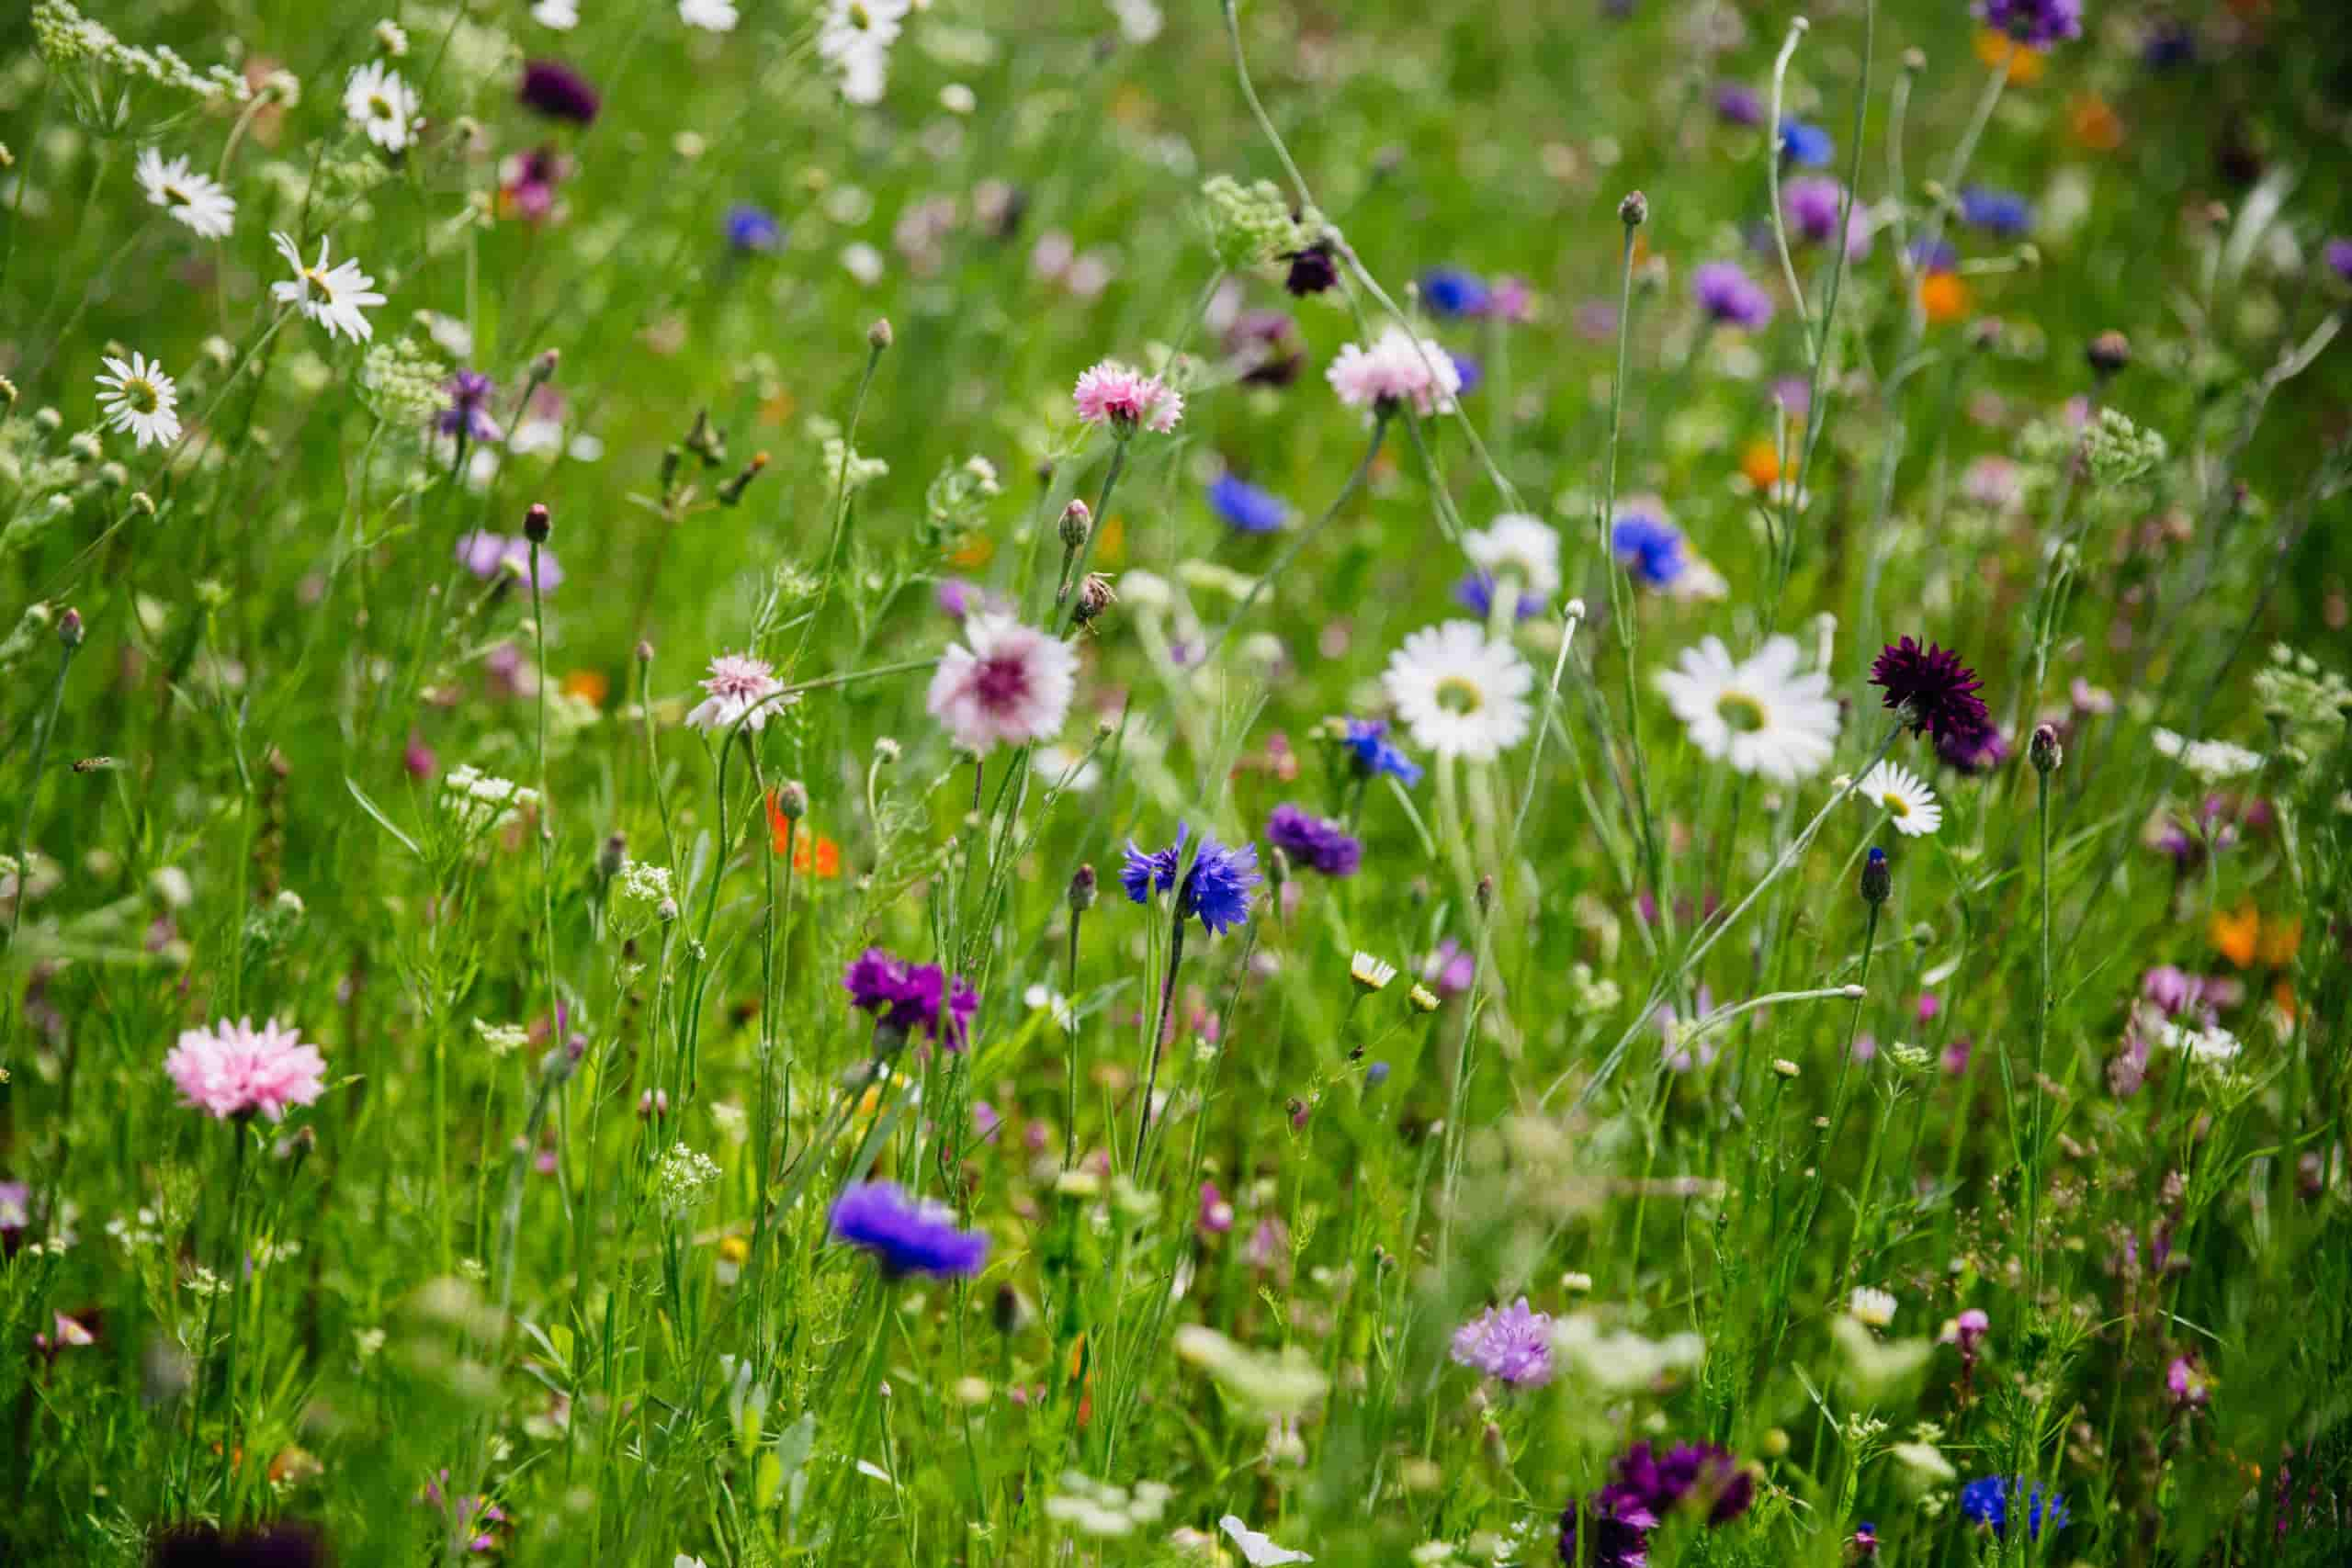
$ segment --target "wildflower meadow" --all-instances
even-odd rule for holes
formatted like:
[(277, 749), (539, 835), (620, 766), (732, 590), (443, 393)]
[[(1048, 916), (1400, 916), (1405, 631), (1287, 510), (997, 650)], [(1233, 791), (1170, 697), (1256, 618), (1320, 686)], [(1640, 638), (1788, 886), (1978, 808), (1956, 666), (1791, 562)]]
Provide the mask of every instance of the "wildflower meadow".
[(0, 20), (0, 1553), (15, 1566), (852, 1568), (2344, 1565), (2352, 1558), (2352, 20), (2339, 0), (1530, 0), (1462, 7), (1261, 0), (34, 0)]

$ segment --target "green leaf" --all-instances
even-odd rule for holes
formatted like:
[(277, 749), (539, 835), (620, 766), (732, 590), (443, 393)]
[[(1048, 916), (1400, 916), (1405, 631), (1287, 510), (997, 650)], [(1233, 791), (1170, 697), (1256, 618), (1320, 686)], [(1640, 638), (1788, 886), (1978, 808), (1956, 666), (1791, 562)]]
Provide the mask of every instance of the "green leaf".
[(389, 817), (360, 787), (353, 779), (346, 775), (345, 783), (351, 795), (369, 816), (413, 855), (422, 861), (424, 857), (424, 852), (413, 840), (392, 822)]

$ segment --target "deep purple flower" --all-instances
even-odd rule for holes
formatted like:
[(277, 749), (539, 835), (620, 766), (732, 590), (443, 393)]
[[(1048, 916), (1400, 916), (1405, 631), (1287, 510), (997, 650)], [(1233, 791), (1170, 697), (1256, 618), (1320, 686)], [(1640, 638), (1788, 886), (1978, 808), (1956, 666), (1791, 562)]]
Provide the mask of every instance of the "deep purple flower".
[(1994, 772), (2008, 761), (2012, 754), (2010, 747), (1996, 727), (1987, 724), (1984, 728), (1970, 734), (1955, 734), (1937, 737), (1935, 750), (1939, 760), (1961, 773), (1973, 775)]
[(2339, 237), (2328, 239), (2324, 248), (2324, 256), (2326, 264), (2341, 281), (2352, 285), (2352, 237)]
[(1280, 310), (1257, 310), (1242, 312), (1226, 332), (1223, 342), (1226, 353), (1243, 367), (1238, 378), (1245, 384), (1284, 388), (1295, 379), (1306, 361), (1300, 334), (1294, 319)]
[[(485, 531), (469, 532), (458, 540), (457, 558), (472, 576), (486, 582), (511, 570), (517, 580), (527, 582), (530, 575), (531, 545), (520, 536), (505, 536)], [(565, 577), (553, 553), (544, 544), (538, 547), (537, 586), (542, 592), (551, 592)]]
[(1129, 841), (1120, 880), (1132, 902), (1147, 903), (1153, 892), (1175, 888), (1178, 873), (1184, 870), (1177, 902), (1180, 916), (1196, 917), (1212, 936), (1248, 920), (1250, 895), (1261, 881), (1254, 845), (1223, 846), (1212, 836), (1204, 835), (1189, 870), (1183, 869), (1183, 849), (1189, 826), (1181, 822), (1175, 840), (1167, 849), (1147, 853)]
[(1284, 281), (1285, 289), (1295, 297), (1302, 298), (1328, 290), (1336, 283), (1339, 274), (1329, 247), (1319, 242), (1285, 256), (1289, 264)]
[(2039, 1483), (2029, 1483), (2021, 1477), (1984, 1476), (1966, 1483), (1960, 1492), (1960, 1508), (1964, 1518), (1988, 1528), (1996, 1538), (2006, 1538), (2012, 1508), (2020, 1501), (2025, 1504), (2030, 1537), (2038, 1540), (2045, 1526), (2054, 1534), (2069, 1522), (2070, 1514), (2062, 1494), (2045, 1491)]
[(2142, 61), (2152, 71), (2164, 72), (2194, 63), (2198, 51), (2198, 35), (2191, 25), (2177, 17), (2166, 16), (2154, 18), (2148, 24), (2142, 41)]
[(990, 1247), (987, 1235), (958, 1229), (951, 1212), (939, 1205), (912, 1200), (896, 1182), (872, 1181), (851, 1187), (834, 1202), (830, 1225), (832, 1239), (863, 1248), (874, 1256), (886, 1277), (894, 1279), (913, 1273), (952, 1277), (975, 1275), (985, 1263)]
[(1883, 689), (1883, 706), (1902, 711), (1914, 734), (1932, 734), (1939, 743), (1948, 736), (1969, 738), (1990, 726), (1988, 709), (1977, 694), (1984, 684), (1978, 676), (1962, 663), (1958, 654), (1931, 643), (1924, 649), (1906, 634), (1897, 644), (1886, 645), (1874, 662), (1869, 682)]
[(462, 435), (478, 445), (502, 441), (504, 433), (487, 410), (496, 389), (490, 377), (480, 372), (459, 369), (444, 388), (452, 403), (437, 416), (436, 427), (443, 435)]
[(1295, 865), (1334, 877), (1354, 875), (1361, 863), (1363, 845), (1336, 820), (1318, 818), (1290, 803), (1276, 806), (1268, 821), (1267, 837), (1271, 843), (1283, 852)]
[[(1782, 210), (1786, 224), (1802, 243), (1826, 243), (1837, 234), (1841, 207), (1845, 204), (1845, 187), (1835, 178), (1815, 175), (1798, 177), (1781, 186)], [(1870, 222), (1859, 201), (1852, 206), (1847, 218), (1846, 243), (1848, 260), (1856, 262), (1867, 256), (1871, 248)]]
[(233, 1534), (223, 1534), (214, 1524), (201, 1522), (174, 1527), (153, 1542), (147, 1558), (149, 1568), (323, 1568), (331, 1560), (323, 1535), (314, 1527), (297, 1520), (282, 1520)]
[(1770, 292), (1752, 280), (1736, 262), (1721, 260), (1701, 265), (1693, 273), (1693, 290), (1702, 310), (1713, 321), (1752, 331), (1761, 330), (1772, 321), (1776, 306)]
[(1976, 0), (1973, 14), (1986, 26), (2034, 49), (2046, 50), (2060, 42), (2079, 39), (2082, 31), (2082, 0)]
[(780, 248), (784, 236), (783, 228), (775, 216), (764, 209), (752, 204), (740, 203), (729, 207), (723, 220), (723, 232), (729, 247), (739, 253), (771, 252)]
[(1477, 1371), (1513, 1387), (1537, 1387), (1549, 1381), (1554, 1373), (1549, 1341), (1554, 1320), (1547, 1314), (1532, 1311), (1524, 1295), (1504, 1308), (1490, 1308), (1459, 1328), (1452, 1339), (1451, 1357), (1456, 1363)]
[(1713, 90), (1713, 102), (1717, 118), (1725, 124), (1747, 128), (1761, 127), (1765, 122), (1768, 112), (1766, 103), (1755, 90), (1744, 84), (1727, 80), (1717, 84)]
[(1685, 1506), (1705, 1513), (1710, 1527), (1725, 1524), (1744, 1514), (1753, 1502), (1754, 1480), (1725, 1449), (1711, 1444), (1680, 1443), (1661, 1450), (1645, 1441), (1635, 1444), (1618, 1459), (1612, 1471), (1618, 1489), (1640, 1498), (1645, 1510), (1661, 1519)]
[(938, 964), (911, 964), (879, 948), (869, 948), (846, 966), (842, 983), (855, 1008), (876, 1015), (878, 1028), (904, 1039), (920, 1031), (952, 1051), (961, 1051), (967, 1044), (969, 1022), (978, 1005), (977, 993), (962, 976), (948, 977)]
[(536, 60), (526, 62), (518, 93), (519, 102), (550, 118), (570, 120), (584, 126), (594, 121), (601, 107), (600, 96), (582, 75), (568, 65), (554, 60)]
[(1384, 774), (1393, 776), (1408, 788), (1418, 784), (1424, 770), (1385, 739), (1388, 726), (1385, 721), (1349, 719), (1343, 743), (1351, 754), (1352, 769), (1360, 778), (1369, 779)]
[[(1562, 1515), (1558, 1553), (1565, 1568), (1648, 1568), (1648, 1531), (1658, 1524), (1658, 1518), (1645, 1508), (1639, 1497), (1613, 1485), (1602, 1488), (1587, 1502), (1573, 1504)], [(1580, 1525), (1590, 1531), (1589, 1544), (1580, 1553), (1578, 1537)]]

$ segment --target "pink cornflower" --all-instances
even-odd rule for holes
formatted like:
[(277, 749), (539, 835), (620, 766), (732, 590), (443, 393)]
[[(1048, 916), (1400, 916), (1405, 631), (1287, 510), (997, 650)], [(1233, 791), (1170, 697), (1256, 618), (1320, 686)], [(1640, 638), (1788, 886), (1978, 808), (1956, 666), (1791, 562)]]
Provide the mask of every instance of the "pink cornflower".
[(1109, 423), (1130, 434), (1138, 426), (1159, 434), (1173, 430), (1182, 414), (1182, 396), (1158, 378), (1107, 358), (1082, 373), (1077, 382), (1073, 399), (1079, 417), (1089, 424)]
[(1450, 410), (1463, 385), (1459, 368), (1441, 344), (1391, 324), (1369, 348), (1351, 344), (1343, 346), (1327, 370), (1327, 378), (1342, 403), (1351, 407), (1378, 408), (1409, 400), (1419, 415)]
[(686, 725), (707, 731), (730, 730), (739, 721), (756, 733), (774, 712), (797, 700), (797, 696), (768, 701), (783, 689), (767, 661), (747, 655), (719, 655), (710, 661), (708, 677), (699, 683), (708, 695), (684, 716)]
[(1007, 615), (983, 614), (966, 623), (963, 643), (949, 646), (928, 689), (927, 707), (964, 748), (982, 754), (1001, 742), (1023, 743), (1049, 739), (1061, 729), (1074, 694), (1077, 656), (1068, 644)]
[(189, 1107), (203, 1110), (218, 1119), (246, 1118), (258, 1111), (277, 1122), (289, 1105), (310, 1105), (322, 1093), (324, 1061), (315, 1046), (301, 1042), (296, 1029), (280, 1026), (273, 1017), (256, 1031), (248, 1020), (218, 1022), (207, 1030), (183, 1030), (164, 1065)]
[(1231, 1230), (1235, 1217), (1232, 1206), (1224, 1197), (1215, 1183), (1204, 1181), (1201, 1186), (1197, 1225), (1203, 1234), (1224, 1235)]
[(2166, 1387), (2176, 1405), (2183, 1409), (2202, 1406), (2210, 1402), (2211, 1381), (2189, 1356), (2181, 1356), (2173, 1359), (2166, 1369)]
[(1534, 1387), (1548, 1382), (1553, 1374), (1549, 1341), (1553, 1322), (1550, 1315), (1532, 1311), (1524, 1295), (1507, 1307), (1488, 1309), (1459, 1328), (1452, 1340), (1451, 1356), (1455, 1362), (1476, 1370), (1514, 1387)]

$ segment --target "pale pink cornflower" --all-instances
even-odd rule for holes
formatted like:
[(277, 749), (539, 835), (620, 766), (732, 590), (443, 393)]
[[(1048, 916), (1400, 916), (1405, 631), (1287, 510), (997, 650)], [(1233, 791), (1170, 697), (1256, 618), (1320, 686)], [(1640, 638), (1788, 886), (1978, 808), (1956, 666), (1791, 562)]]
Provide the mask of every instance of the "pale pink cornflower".
[(1182, 396), (1158, 378), (1107, 358), (1082, 373), (1075, 386), (1074, 400), (1079, 418), (1090, 424), (1110, 423), (1127, 434), (1138, 426), (1159, 434), (1173, 430), (1182, 414)]
[(797, 695), (769, 701), (784, 689), (766, 661), (749, 655), (722, 654), (710, 660), (708, 677), (700, 682), (707, 696), (684, 716), (686, 725), (707, 731), (728, 731), (741, 722), (752, 732), (760, 731), (772, 713), (798, 700)]
[(1068, 644), (1006, 615), (982, 615), (967, 621), (963, 642), (947, 648), (928, 691), (927, 708), (964, 748), (982, 754), (1001, 742), (1023, 743), (1051, 739), (1062, 727), (1074, 694), (1077, 656)]
[(1544, 1384), (1554, 1375), (1549, 1344), (1554, 1320), (1547, 1314), (1532, 1311), (1524, 1295), (1505, 1308), (1490, 1308), (1460, 1327), (1452, 1340), (1451, 1356), (1455, 1362), (1490, 1375), (1513, 1387), (1530, 1387)]
[(1462, 387), (1461, 373), (1450, 355), (1436, 341), (1419, 337), (1392, 323), (1369, 348), (1351, 344), (1344, 345), (1327, 370), (1327, 378), (1343, 405), (1378, 409), (1409, 400), (1420, 416), (1450, 410)]
[(324, 1062), (316, 1047), (301, 1041), (296, 1029), (280, 1025), (273, 1017), (257, 1031), (247, 1020), (216, 1022), (209, 1029), (183, 1031), (164, 1065), (189, 1107), (203, 1110), (218, 1119), (246, 1118), (258, 1111), (277, 1122), (288, 1106), (313, 1103), (323, 1090)]

